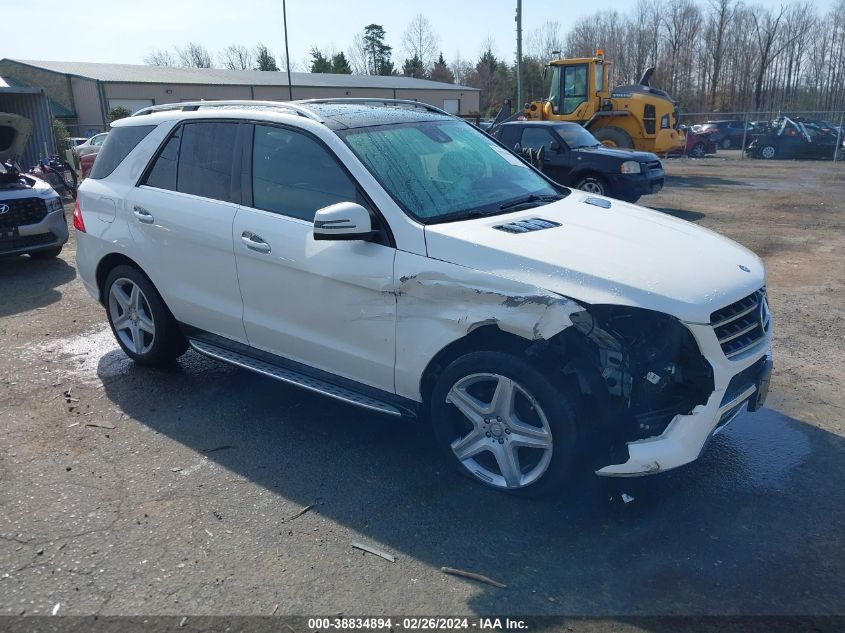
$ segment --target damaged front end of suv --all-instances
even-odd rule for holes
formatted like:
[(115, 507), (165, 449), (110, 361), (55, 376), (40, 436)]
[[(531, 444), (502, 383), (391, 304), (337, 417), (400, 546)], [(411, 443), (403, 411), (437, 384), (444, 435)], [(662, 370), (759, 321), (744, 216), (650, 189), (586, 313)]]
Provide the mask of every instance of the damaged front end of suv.
[[(667, 470), (695, 460), (710, 438), (746, 408), (755, 412), (765, 401), (772, 364), (769, 343), (770, 328), (764, 288), (742, 300), (714, 312), (710, 324), (685, 323), (675, 317), (648, 309), (616, 305), (593, 305), (571, 315), (572, 325), (535, 351), (548, 367), (560, 373), (560, 381), (574, 383), (583, 397), (581, 415), (590, 421), (583, 425), (594, 460), (595, 470), (598, 475), (621, 476), (645, 475)], [(713, 351), (714, 342), (724, 361)]]

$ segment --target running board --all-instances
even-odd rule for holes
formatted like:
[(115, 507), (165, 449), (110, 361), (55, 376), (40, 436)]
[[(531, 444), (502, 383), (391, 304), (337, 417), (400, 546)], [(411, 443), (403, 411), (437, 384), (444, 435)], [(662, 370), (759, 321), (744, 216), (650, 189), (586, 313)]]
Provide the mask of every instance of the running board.
[(288, 368), (251, 357), (207, 342), (194, 339), (189, 339), (190, 346), (196, 351), (204, 355), (278, 380), (353, 405), (393, 416), (402, 416), (402, 412), (393, 405), (321, 379), (306, 375)]

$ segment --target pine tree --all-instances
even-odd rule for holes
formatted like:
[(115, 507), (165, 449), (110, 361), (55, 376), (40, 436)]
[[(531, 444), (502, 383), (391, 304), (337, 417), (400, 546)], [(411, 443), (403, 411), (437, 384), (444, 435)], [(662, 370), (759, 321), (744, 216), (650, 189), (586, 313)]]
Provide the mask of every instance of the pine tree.
[(455, 83), (455, 77), (453, 73), (450, 69), (442, 53), (441, 52), (433, 67), (429, 78), (433, 81), (448, 83)]
[(310, 54), (312, 59), (310, 69), (311, 73), (333, 73), (332, 63), (317, 47), (313, 47), (310, 52)]
[(343, 52), (339, 52), (332, 57), (331, 62), (331, 72), (337, 74), (352, 74), (352, 69), (344, 53)]

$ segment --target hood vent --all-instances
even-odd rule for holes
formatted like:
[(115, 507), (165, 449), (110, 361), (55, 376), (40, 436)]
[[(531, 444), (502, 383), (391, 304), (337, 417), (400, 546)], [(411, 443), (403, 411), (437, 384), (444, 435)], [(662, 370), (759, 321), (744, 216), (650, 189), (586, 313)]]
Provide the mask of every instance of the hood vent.
[(526, 219), (501, 225), (494, 226), (495, 229), (510, 233), (525, 233), (562, 226), (558, 222), (536, 218)]

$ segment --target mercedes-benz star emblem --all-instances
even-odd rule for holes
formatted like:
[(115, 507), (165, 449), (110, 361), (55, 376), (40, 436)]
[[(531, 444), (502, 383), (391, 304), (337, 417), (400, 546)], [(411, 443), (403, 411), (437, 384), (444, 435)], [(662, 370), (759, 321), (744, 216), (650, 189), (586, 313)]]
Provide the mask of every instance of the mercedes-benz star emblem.
[(4, 204), (0, 204), (0, 215), (4, 215), (10, 211), (10, 209), (9, 205)]
[(751, 272), (750, 268), (747, 267), (743, 265), (739, 265), (739, 268), (745, 272), (751, 273), (749, 272)]

